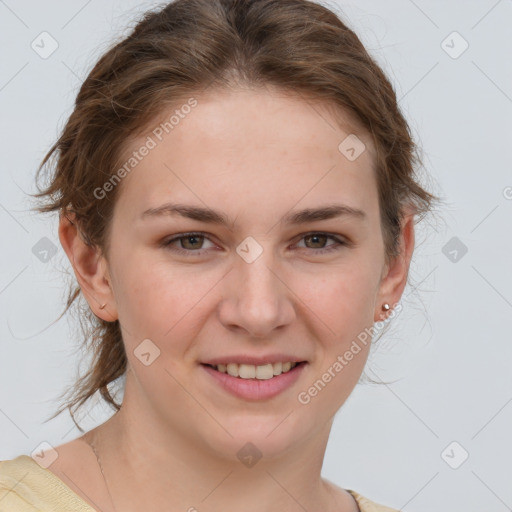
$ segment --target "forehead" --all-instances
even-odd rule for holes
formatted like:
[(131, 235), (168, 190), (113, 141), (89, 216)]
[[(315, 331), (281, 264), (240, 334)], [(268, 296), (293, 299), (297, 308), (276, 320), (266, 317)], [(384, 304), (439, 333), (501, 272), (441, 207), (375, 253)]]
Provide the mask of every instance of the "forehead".
[(361, 208), (369, 208), (376, 199), (376, 186), (374, 164), (374, 149), (370, 139), (354, 117), (339, 112), (329, 105), (274, 89), (261, 88), (257, 90), (219, 90), (193, 96), (193, 101), (184, 100), (182, 105), (195, 105), (182, 108), (175, 106), (150, 123), (142, 135), (130, 141), (124, 150), (121, 160), (127, 161), (145, 145), (150, 148), (123, 180), (121, 202), (140, 212), (170, 199), (191, 200), (197, 204), (201, 202), (209, 206), (234, 204), (248, 207), (290, 208), (299, 201), (304, 208), (314, 203), (344, 199), (347, 204)]

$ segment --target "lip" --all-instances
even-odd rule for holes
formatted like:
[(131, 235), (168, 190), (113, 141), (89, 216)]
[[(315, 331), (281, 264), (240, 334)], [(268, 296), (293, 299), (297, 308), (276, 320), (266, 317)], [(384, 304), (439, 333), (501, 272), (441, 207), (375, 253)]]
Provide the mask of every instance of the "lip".
[(245, 364), (253, 365), (257, 366), (282, 362), (294, 362), (298, 363), (306, 361), (305, 359), (301, 359), (288, 354), (270, 354), (266, 356), (252, 356), (240, 354), (241, 355), (224, 356), (200, 362), (203, 364), (208, 364), (214, 366), (221, 364), (226, 365), (230, 363)]
[[(206, 364), (200, 364), (201, 368), (223, 389), (235, 396), (246, 400), (255, 401), (267, 400), (276, 396), (288, 389), (295, 383), (308, 363), (303, 361), (287, 372), (266, 380), (252, 379), (244, 379), (232, 376), (226, 373), (219, 372)], [(280, 361), (290, 361), (281, 359)], [(215, 363), (219, 365), (225, 363)], [(248, 365), (253, 363), (244, 363)]]

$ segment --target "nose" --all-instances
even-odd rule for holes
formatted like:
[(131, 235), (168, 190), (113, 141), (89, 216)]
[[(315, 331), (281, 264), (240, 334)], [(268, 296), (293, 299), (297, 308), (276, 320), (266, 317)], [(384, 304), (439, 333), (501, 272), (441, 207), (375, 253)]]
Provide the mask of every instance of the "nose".
[(233, 267), (223, 281), (222, 299), (218, 310), (220, 321), (227, 329), (242, 331), (247, 335), (253, 338), (270, 338), (275, 330), (282, 329), (293, 321), (295, 317), (295, 310), (293, 306), (293, 292), (287, 284), (282, 267), (276, 266), (271, 249), (264, 249), (257, 259), (249, 263), (237, 255)]

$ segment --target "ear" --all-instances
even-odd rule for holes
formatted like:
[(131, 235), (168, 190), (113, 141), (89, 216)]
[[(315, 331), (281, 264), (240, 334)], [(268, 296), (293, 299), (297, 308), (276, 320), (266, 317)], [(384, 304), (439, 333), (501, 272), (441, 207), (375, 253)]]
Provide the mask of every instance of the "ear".
[[(374, 316), (374, 321), (377, 322), (385, 319), (399, 300), (407, 283), (408, 272), (415, 242), (414, 221), (414, 213), (409, 212), (404, 217), (402, 221), (399, 245), (399, 254), (384, 267), (376, 302)], [(391, 307), (388, 312), (382, 310), (382, 305), (387, 302)]]
[[(118, 315), (110, 278), (107, 261), (97, 248), (86, 243), (78, 229), (74, 214), (61, 212), (58, 231), (61, 244), (71, 263), (76, 277), (82, 291), (91, 309), (96, 316), (108, 322), (116, 321)], [(106, 304), (104, 308), (99, 307)]]

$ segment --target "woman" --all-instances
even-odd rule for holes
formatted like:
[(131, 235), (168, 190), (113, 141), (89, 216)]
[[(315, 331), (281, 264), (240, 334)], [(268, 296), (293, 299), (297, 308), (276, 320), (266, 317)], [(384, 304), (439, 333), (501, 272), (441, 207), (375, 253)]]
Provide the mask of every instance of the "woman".
[[(106, 422), (70, 442), (0, 463), (1, 510), (131, 511), (149, 510), (386, 512), (393, 510), (321, 478), (321, 468), (333, 419), (354, 388), (364, 368), (375, 323), (382, 329), (405, 289), (413, 248), (416, 217), (429, 211), (435, 197), (416, 183), (416, 150), (389, 81), (355, 35), (329, 9), (305, 0), (176, 0), (158, 12), (147, 13), (129, 36), (105, 53), (85, 80), (63, 133), (42, 162), (41, 170), (54, 154), (58, 162), (48, 187), (36, 196), (46, 199), (38, 211), (60, 213), (59, 236), (80, 286), (71, 292), (68, 308), (82, 292), (90, 308), (94, 361), (67, 404), (71, 414), (97, 391), (118, 411)], [(115, 401), (108, 386), (120, 377), (126, 378), (122, 405)]]

